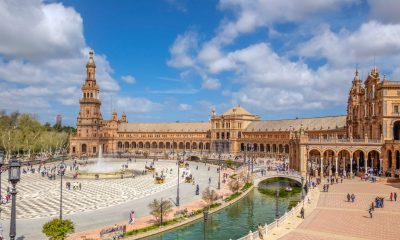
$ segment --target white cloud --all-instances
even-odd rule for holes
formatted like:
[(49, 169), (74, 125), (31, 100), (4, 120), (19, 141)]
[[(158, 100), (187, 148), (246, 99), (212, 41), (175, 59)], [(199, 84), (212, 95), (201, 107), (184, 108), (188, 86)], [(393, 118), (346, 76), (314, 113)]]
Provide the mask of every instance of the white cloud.
[(368, 0), (368, 4), (370, 9), (370, 18), (378, 20), (387, 23), (399, 23), (400, 21), (400, 16), (399, 12), (400, 6), (400, 1), (396, 0), (387, 0), (383, 1), (379, 0)]
[[(0, 30), (1, 34), (0, 41), (0, 70), (1, 96), (8, 96), (0, 98), (0, 109), (34, 112), (48, 116), (53, 114), (49, 112), (59, 112), (61, 107), (74, 105), (75, 112), (81, 95), (80, 88), (86, 76), (85, 67), (88, 57), (89, 48), (85, 43), (83, 32), (83, 25), (81, 16), (72, 7), (66, 7), (60, 3), (45, 3), (39, 0), (25, 1), (18, 0), (14, 1), (0, 1)], [(119, 91), (119, 85), (111, 76), (113, 71), (105, 56), (100, 54), (95, 54), (96, 67), (96, 78), (101, 88), (102, 93)]]
[(188, 31), (182, 35), (178, 35), (175, 41), (170, 49), (171, 57), (171, 59), (166, 63), (170, 66), (177, 68), (181, 68), (190, 67), (194, 65), (194, 61), (191, 56), (197, 49), (197, 35), (196, 33), (192, 31)]
[(188, 104), (182, 103), (178, 105), (179, 112), (180, 111), (184, 111), (182, 112), (188, 111), (192, 109), (192, 106)]
[(121, 79), (127, 83), (130, 84), (135, 84), (136, 82), (136, 78), (130, 75), (124, 75), (126, 76), (122, 76)]
[(218, 89), (221, 85), (220, 81), (217, 79), (209, 78), (205, 78), (202, 83), (202, 87), (203, 89), (212, 90)]
[(158, 103), (156, 103), (148, 99), (139, 97), (135, 98), (129, 97), (118, 97), (116, 101), (116, 106), (118, 111), (121, 111), (135, 113), (142, 113), (147, 112), (156, 111), (161, 109), (162, 105)]
[(319, 31), (316, 32), (315, 36), (308, 41), (300, 45), (297, 50), (299, 55), (307, 57), (325, 58), (329, 63), (335, 66), (348, 66), (349, 64), (360, 63), (365, 63), (372, 64), (374, 56), (375, 56), (377, 60), (390, 65), (394, 64), (393, 59), (389, 60), (388, 57), (397, 57), (400, 52), (400, 24), (385, 24), (374, 21), (370, 21), (362, 24), (354, 33), (344, 29), (337, 33), (333, 32), (326, 26), (322, 27)]

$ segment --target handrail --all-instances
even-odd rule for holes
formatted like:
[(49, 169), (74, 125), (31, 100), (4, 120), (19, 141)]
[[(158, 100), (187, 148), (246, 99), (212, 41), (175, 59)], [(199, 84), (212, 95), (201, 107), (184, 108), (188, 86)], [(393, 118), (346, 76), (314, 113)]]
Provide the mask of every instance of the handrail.
[[(281, 225), (283, 221), (287, 220), (289, 217), (297, 215), (300, 211), (305, 202), (305, 199), (309, 197), (310, 192), (309, 190), (303, 200), (298, 203), (295, 207), (291, 208), (291, 210), (269, 224), (266, 223), (262, 229), (263, 233), (264, 231), (264, 236), (267, 236), (269, 231), (271, 231)], [(248, 235), (246, 235), (238, 239), (239, 240), (255, 240), (259, 239), (259, 231), (257, 230), (253, 232), (250, 230)], [(296, 174), (285, 175), (297, 178), (300, 176)], [(279, 175), (281, 174), (276, 174)]]

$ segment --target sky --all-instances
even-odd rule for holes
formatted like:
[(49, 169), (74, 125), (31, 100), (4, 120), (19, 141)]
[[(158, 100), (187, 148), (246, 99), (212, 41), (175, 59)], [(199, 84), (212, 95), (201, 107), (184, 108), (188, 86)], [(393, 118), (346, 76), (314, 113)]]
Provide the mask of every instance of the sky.
[(64, 124), (74, 126), (79, 109), (80, 88), (85, 78), (85, 66), (90, 48), (95, 52), (97, 80), (101, 90), (102, 112), (104, 119), (109, 119), (112, 111), (126, 112), (129, 122), (208, 121), (213, 108), (219, 114), (238, 104), (265, 119), (280, 119), (340, 115), (346, 114), (347, 96), (357, 65), (363, 80), (375, 65), (381, 74), (392, 80), (400, 80), (400, 1), (394, 0), (225, 0), (101, 0), (67, 0), (63, 1), (19, 0), (0, 0), (0, 110), (28, 112), (36, 115), (40, 121), (54, 123), (56, 114), (62, 114)]

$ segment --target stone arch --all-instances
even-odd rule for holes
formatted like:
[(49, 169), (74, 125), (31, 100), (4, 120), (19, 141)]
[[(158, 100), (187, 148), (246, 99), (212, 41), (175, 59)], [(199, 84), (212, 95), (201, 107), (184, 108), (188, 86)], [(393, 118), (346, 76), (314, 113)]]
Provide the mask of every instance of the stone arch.
[(356, 149), (353, 153), (353, 162), (354, 160), (358, 169), (356, 170), (359, 171), (360, 171), (360, 168), (364, 168), (365, 164), (364, 163), (366, 156), (366, 154), (364, 150), (360, 149)]
[(395, 121), (393, 124), (393, 140), (400, 140), (400, 121)]
[(165, 146), (166, 144), (165, 148), (167, 149), (171, 149), (172, 147), (171, 148), (171, 143), (170, 142), (166, 142)]
[(124, 148), (123, 147), (123, 144), (120, 140), (117, 144), (117, 148), (120, 149)]
[(207, 142), (205, 145), (206, 146), (206, 150), (210, 150), (210, 143)]
[(395, 156), (395, 169), (400, 169), (400, 153), (397, 149), (396, 151)]
[(131, 145), (132, 148), (136, 148), (137, 147), (136, 142), (132, 142)]
[(194, 142), (192, 144), (192, 149), (197, 149), (197, 144), (198, 143)]
[(151, 148), (156, 149), (157, 147), (157, 142), (153, 141), (155, 142), (152, 142)]
[(143, 142), (139, 142), (138, 144), (138, 148), (143, 148)]
[(368, 159), (367, 166), (369, 167), (376, 168), (380, 169), (380, 153), (376, 150), (371, 150), (370, 152), (369, 150), (367, 157), (368, 155)]
[(387, 159), (388, 157), (388, 168), (391, 169), (393, 165), (392, 151), (390, 150), (387, 151), (387, 157), (388, 155)]
[(85, 143), (81, 145), (81, 152), (85, 154), (87, 151), (87, 146)]
[(124, 144), (124, 148), (127, 149), (129, 149), (130, 146), (128, 141), (127, 140)]
[(283, 148), (282, 144), (279, 144), (278, 151), (279, 149), (279, 153), (283, 153)]
[(203, 142), (200, 142), (199, 145), (199, 149), (204, 149), (204, 146)]
[(190, 143), (188, 142), (186, 142), (185, 147), (185, 149), (190, 149)]
[(289, 154), (289, 145), (287, 144), (286, 143), (284, 148), (285, 152), (285, 153)]
[(264, 152), (265, 150), (265, 145), (264, 144), (260, 144), (260, 152)]
[(160, 149), (164, 149), (164, 143), (163, 142), (159, 142), (158, 147)]
[(185, 143), (181, 142), (179, 144), (179, 149), (184, 149), (184, 144)]
[(146, 142), (145, 144), (145, 148), (150, 148), (151, 144), (150, 146), (150, 142)]

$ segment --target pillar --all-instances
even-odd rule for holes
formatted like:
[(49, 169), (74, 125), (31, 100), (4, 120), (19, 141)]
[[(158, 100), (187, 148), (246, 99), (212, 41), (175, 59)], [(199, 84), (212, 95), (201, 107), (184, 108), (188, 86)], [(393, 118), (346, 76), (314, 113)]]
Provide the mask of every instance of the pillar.
[(338, 174), (338, 157), (335, 157), (335, 175), (337, 178)]
[(320, 158), (320, 177), (323, 178), (323, 158)]
[(367, 166), (368, 161), (368, 157), (367, 155), (367, 159), (364, 159), (365, 171), (366, 174), (367, 172), (368, 164)]
[(353, 158), (350, 158), (350, 177), (353, 177), (353, 166), (352, 168), (353, 164)]
[(359, 157), (357, 157), (357, 172), (359, 172)]
[(383, 159), (381, 158), (379, 159), (380, 163), (380, 166), (381, 174), (383, 174), (383, 164), (382, 166), (383, 162)]
[(346, 160), (344, 156), (343, 158), (343, 175), (345, 178), (346, 174)]

